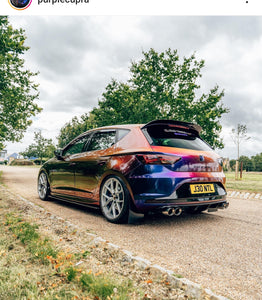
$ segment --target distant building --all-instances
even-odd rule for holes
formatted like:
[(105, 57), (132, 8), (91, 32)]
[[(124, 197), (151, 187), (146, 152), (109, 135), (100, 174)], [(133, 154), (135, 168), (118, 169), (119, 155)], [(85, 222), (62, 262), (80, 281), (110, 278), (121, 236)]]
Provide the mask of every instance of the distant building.
[(7, 159), (9, 163), (13, 160), (16, 159), (20, 158), (20, 155), (16, 153), (12, 153), (11, 155), (8, 155)]
[(12, 156), (12, 158), (17, 159), (19, 158), (19, 154), (15, 153), (13, 153), (7, 157), (8, 161)]
[(3, 164), (6, 159), (7, 151), (8, 150), (3, 149), (5, 150), (1, 150), (0, 153), (0, 163)]
[(5, 158), (7, 153), (7, 150), (3, 149), (5, 150), (1, 150), (0, 152), (0, 156), (1, 158)]

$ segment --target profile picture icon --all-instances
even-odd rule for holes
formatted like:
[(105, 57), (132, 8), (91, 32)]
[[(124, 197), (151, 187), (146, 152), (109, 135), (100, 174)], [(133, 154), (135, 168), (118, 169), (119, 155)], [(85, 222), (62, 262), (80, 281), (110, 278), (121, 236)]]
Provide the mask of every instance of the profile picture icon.
[(14, 8), (21, 10), (26, 8), (29, 7), (32, 1), (33, 0), (9, 0), (11, 5)]

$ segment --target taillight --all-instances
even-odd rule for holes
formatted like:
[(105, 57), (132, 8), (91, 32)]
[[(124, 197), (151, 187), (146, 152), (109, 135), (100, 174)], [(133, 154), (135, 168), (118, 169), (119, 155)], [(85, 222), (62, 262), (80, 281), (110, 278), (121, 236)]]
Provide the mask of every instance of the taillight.
[(154, 165), (166, 164), (171, 165), (177, 162), (181, 159), (181, 157), (172, 155), (156, 154), (137, 154), (136, 156), (140, 162), (141, 161), (144, 164), (156, 164)]

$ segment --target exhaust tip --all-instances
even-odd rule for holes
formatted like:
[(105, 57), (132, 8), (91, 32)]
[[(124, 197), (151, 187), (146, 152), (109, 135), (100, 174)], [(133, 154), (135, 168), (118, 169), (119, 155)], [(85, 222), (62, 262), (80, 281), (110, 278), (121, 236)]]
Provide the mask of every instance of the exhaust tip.
[(182, 212), (182, 209), (179, 207), (178, 207), (174, 209), (174, 215), (176, 216), (180, 216)]
[(167, 216), (172, 216), (174, 213), (174, 209), (172, 208), (167, 208), (163, 210), (162, 213), (163, 214)]
[(183, 210), (179, 207), (172, 207), (170, 208), (164, 208), (166, 209), (162, 210), (162, 214), (167, 215), (165, 216), (170, 216), (170, 217), (174, 215), (177, 216), (181, 215), (182, 211)]

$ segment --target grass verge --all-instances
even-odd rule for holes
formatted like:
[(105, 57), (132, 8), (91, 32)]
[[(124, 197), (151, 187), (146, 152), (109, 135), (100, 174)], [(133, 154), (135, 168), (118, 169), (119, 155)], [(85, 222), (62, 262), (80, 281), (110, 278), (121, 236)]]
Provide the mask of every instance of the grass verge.
[(99, 238), (94, 234), (87, 234), (86, 230), (75, 226), (66, 220), (57, 217), (39, 207), (18, 199), (0, 184), (0, 299), (10, 300), (18, 299), (24, 300), (33, 299), (66, 299), (119, 300), (174, 299), (191, 299), (191, 298), (172, 276), (160, 271), (153, 266), (147, 267), (132, 258), (117, 247), (112, 246), (108, 241), (98, 242)]
[(243, 178), (240, 180), (235, 180), (235, 173), (233, 172), (227, 172), (225, 173), (226, 177), (226, 186), (228, 190), (232, 190), (245, 191), (253, 193), (262, 193), (262, 173), (258, 172), (243, 172)]
[(98, 273), (93, 273), (92, 270), (84, 271), (83, 268), (78, 267), (78, 262), (84, 259), (90, 254), (86, 251), (79, 253), (65, 253), (56, 248), (51, 240), (42, 237), (38, 231), (38, 225), (28, 223), (18, 215), (11, 213), (3, 214), (3, 207), (0, 206), (0, 299), (98, 299), (120, 299), (118, 300), (130, 299), (134, 291), (133, 287), (130, 281), (126, 280), (120, 280), (114, 276)]

